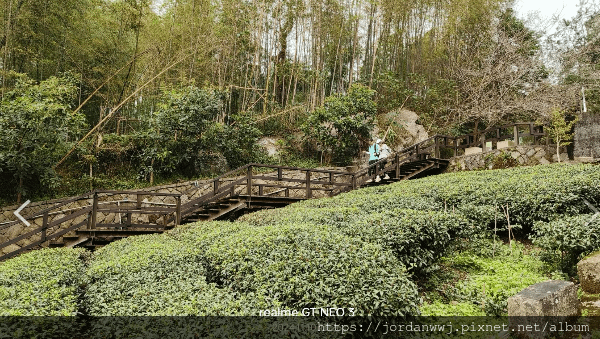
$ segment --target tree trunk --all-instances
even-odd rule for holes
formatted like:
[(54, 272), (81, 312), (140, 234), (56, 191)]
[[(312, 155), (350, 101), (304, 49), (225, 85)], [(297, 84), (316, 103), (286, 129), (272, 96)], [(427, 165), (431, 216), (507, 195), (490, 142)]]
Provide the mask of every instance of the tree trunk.
[(19, 178), (19, 187), (17, 197), (17, 204), (19, 204), (21, 203), (22, 195), (23, 179), (21, 178)]

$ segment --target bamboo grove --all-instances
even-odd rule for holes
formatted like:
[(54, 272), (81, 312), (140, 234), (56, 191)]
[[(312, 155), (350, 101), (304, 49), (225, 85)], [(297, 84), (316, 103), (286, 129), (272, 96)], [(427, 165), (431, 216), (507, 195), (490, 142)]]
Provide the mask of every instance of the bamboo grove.
[[(428, 113), (431, 117), (445, 122), (457, 119), (467, 121), (475, 112), (488, 111), (498, 112), (499, 106), (511, 97), (515, 81), (525, 82), (544, 74), (536, 54), (538, 47), (535, 35), (516, 18), (504, 0), (424, 0), (402, 1), (380, 0), (271, 0), (261, 1), (225, 0), (117, 0), (68, 0), (62, 1), (2, 0), (3, 22), (1, 34), (3, 68), (2, 95), (13, 85), (10, 72), (25, 73), (37, 81), (69, 70), (80, 75), (79, 102), (107, 79), (112, 78), (94, 97), (84, 110), (91, 122), (99, 121), (99, 107), (113, 107), (166, 67), (173, 66), (126, 104), (119, 114), (132, 119), (151, 110), (152, 100), (144, 101), (145, 110), (138, 106), (141, 97), (150, 99), (162, 88), (188, 83), (230, 89), (227, 110), (231, 112), (253, 112), (265, 115), (286, 107), (301, 105), (311, 110), (322, 104), (328, 95), (345, 92), (356, 81), (377, 90), (381, 109), (402, 105)], [(517, 64), (518, 70), (513, 76), (505, 68)], [(503, 39), (519, 46), (512, 51)], [(485, 116), (489, 120), (503, 119), (504, 112), (497, 117)]]

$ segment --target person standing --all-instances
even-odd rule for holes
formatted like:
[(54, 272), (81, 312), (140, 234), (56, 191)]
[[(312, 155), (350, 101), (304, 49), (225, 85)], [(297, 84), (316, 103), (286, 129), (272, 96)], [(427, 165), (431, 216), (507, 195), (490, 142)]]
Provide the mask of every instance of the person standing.
[[(387, 162), (387, 158), (392, 152), (391, 148), (384, 143), (382, 143), (380, 152), (379, 159), (382, 160), (379, 165), (379, 170), (383, 170)], [(384, 179), (389, 179), (389, 177), (386, 173)]]
[[(370, 156), (369, 159), (369, 164), (368, 175), (369, 177), (375, 173), (376, 173), (376, 167), (378, 166), (370, 166), (375, 163), (379, 160), (380, 150), (379, 142), (380, 143), (381, 143), (381, 139), (377, 139), (375, 143), (370, 146), (368, 151)], [(369, 181), (371, 180), (370, 178)]]

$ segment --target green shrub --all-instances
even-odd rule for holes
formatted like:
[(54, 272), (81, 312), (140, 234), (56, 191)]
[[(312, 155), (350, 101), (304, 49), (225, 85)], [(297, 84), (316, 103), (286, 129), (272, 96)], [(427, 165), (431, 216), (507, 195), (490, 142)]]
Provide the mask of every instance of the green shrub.
[(439, 301), (436, 301), (432, 303), (427, 303), (423, 304), (420, 308), (421, 314), (423, 316), (440, 316), (444, 317), (453, 316), (486, 316), (485, 312), (479, 307), (472, 303), (468, 302), (458, 302), (447, 304), (445, 304)]
[(422, 273), (430, 267), (445, 251), (457, 237), (470, 236), (476, 230), (461, 216), (448, 213), (431, 211), (421, 211), (405, 209), (394, 209), (390, 210), (382, 209), (367, 210), (355, 207), (319, 208), (313, 209), (293, 207), (260, 214), (243, 218), (253, 224), (264, 225), (305, 224), (331, 226), (350, 237), (357, 238), (369, 243), (381, 244), (385, 249), (391, 250), (398, 260), (413, 272)]
[(578, 260), (583, 256), (600, 248), (600, 218), (593, 218), (593, 214), (584, 214), (576, 216), (565, 217), (549, 222), (536, 222), (533, 229), (536, 233), (530, 236), (534, 244), (544, 249), (545, 253), (544, 259), (553, 264), (559, 269), (571, 275), (575, 275), (575, 267)]
[(152, 316), (213, 315), (239, 315), (251, 313), (253, 303), (242, 296), (237, 296), (206, 282), (202, 249), (188, 246), (166, 235), (149, 235), (132, 237), (112, 243), (96, 252), (87, 273), (91, 280), (86, 296), (86, 306), (90, 315), (99, 316), (131, 316), (135, 315)]
[[(450, 173), (376, 187), (357, 190), (331, 198), (317, 199), (295, 204), (285, 209), (256, 213), (246, 216), (243, 220), (261, 225), (276, 222), (282, 218), (293, 219), (291, 214), (301, 216), (305, 213), (318, 213), (319, 208), (355, 207), (362, 213), (371, 213), (400, 208), (454, 212), (462, 214), (473, 222), (475, 226), (488, 226), (492, 229), (496, 215), (499, 230), (508, 224), (502, 209), (507, 206), (511, 225), (521, 225), (528, 232), (535, 221), (550, 221), (561, 215), (574, 215), (591, 212), (582, 199), (586, 199), (592, 203), (600, 205), (600, 171), (597, 165), (581, 164), (577, 165), (553, 164), (554, 165), (525, 167), (502, 170)], [(311, 209), (300, 212), (295, 209)]]
[(443, 261), (453, 267), (469, 273), (468, 278), (463, 281), (456, 286), (456, 298), (461, 302), (470, 302), (484, 310), (487, 315), (499, 316), (506, 315), (507, 299), (530, 285), (547, 280), (545, 273), (548, 269), (536, 256), (523, 254), (523, 246), (514, 241), (511, 249), (506, 245), (499, 247), (494, 258), (490, 258), (466, 252), (458, 254)]
[(417, 312), (417, 295), (416, 286), (410, 281), (402, 264), (380, 246), (372, 244), (334, 232), (330, 228), (311, 225), (281, 225), (242, 229), (236, 233), (215, 238), (213, 243), (207, 250), (206, 255), (210, 266), (220, 273), (223, 286), (245, 294), (257, 300), (278, 300), (284, 307), (298, 310), (314, 307), (334, 307), (355, 308), (358, 315), (362, 314), (385, 315), (405, 315)]
[(86, 282), (84, 262), (90, 253), (82, 249), (43, 249), (24, 254), (0, 264), (0, 316), (72, 316), (77, 314), (79, 310), (78, 299)]

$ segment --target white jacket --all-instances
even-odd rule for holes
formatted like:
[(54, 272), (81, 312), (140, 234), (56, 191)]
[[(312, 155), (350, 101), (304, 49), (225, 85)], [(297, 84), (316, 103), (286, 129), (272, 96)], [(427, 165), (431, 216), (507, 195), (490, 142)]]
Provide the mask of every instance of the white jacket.
[(391, 153), (392, 152), (390, 148), (385, 144), (384, 143), (381, 147), (380, 156), (379, 154), (379, 159), (387, 158)]

